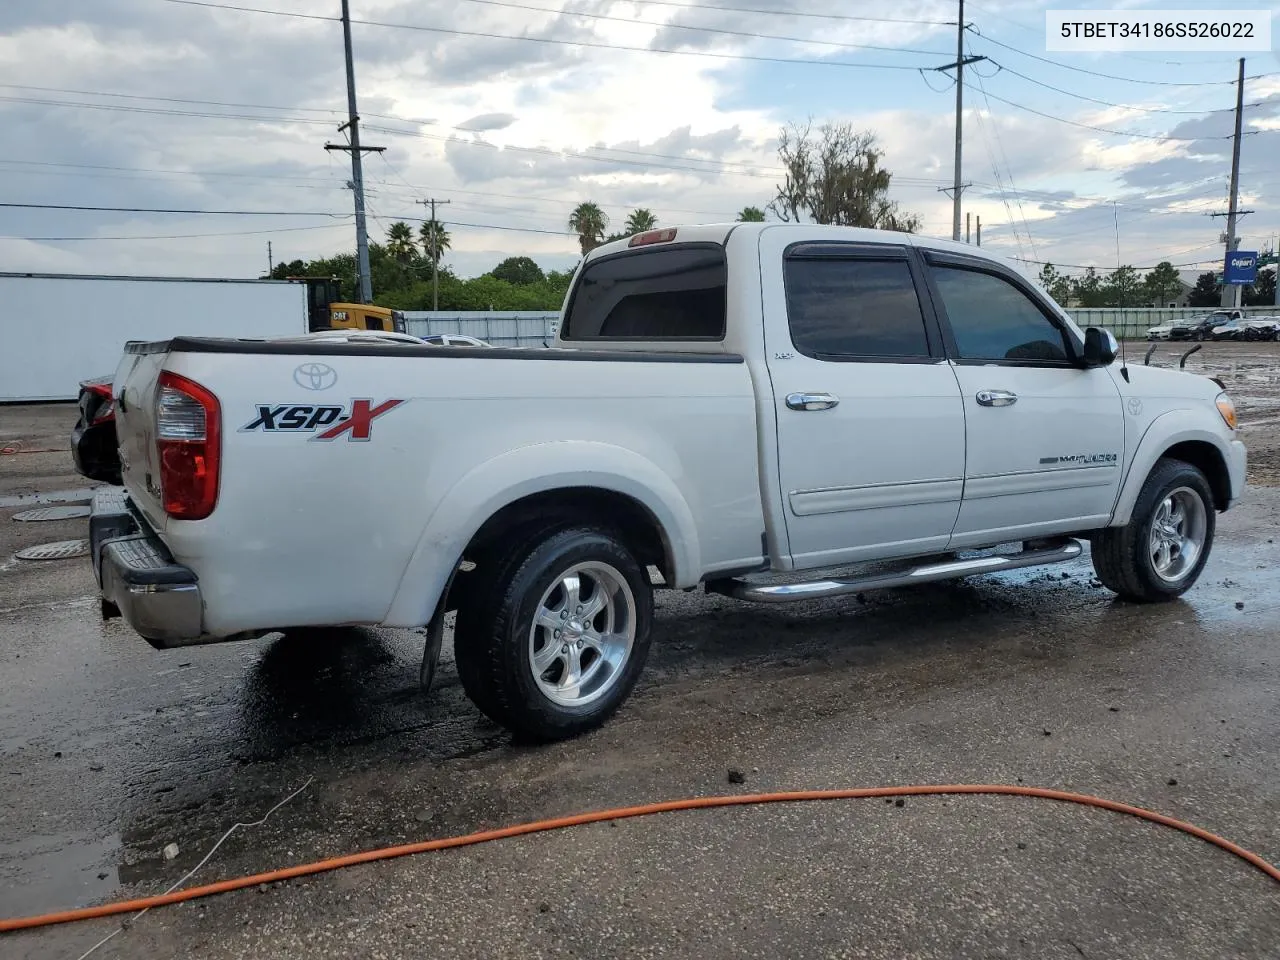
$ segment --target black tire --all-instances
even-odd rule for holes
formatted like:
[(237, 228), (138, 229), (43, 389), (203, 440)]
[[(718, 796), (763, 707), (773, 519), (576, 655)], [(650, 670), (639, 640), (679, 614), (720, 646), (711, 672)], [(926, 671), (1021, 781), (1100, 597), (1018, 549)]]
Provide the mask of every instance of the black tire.
[[(571, 738), (598, 727), (610, 718), (631, 693), (646, 661), (651, 637), (653, 594), (647, 570), (639, 564), (617, 533), (596, 526), (542, 527), (531, 535), (509, 539), (506, 548), (497, 552), (465, 605), (459, 608), (454, 647), (459, 677), (467, 695), (483, 713), (525, 741), (545, 742)], [(533, 619), (544, 597), (572, 567), (584, 563), (595, 564), (618, 575), (618, 586), (629, 591), (630, 604), (624, 606), (635, 628), (629, 651), (615, 667), (597, 669), (611, 678), (594, 699), (581, 704), (561, 703), (545, 693), (531, 663)], [(595, 659), (589, 648), (581, 654), (588, 669)]]
[[(1155, 465), (1139, 493), (1130, 521), (1126, 526), (1109, 528), (1094, 533), (1091, 538), (1093, 567), (1101, 583), (1124, 599), (1136, 602), (1156, 602), (1172, 600), (1189, 590), (1197, 581), (1210, 554), (1215, 530), (1216, 516), (1211, 488), (1204, 474), (1196, 467), (1180, 460), (1162, 459)], [(1163, 502), (1174, 492), (1186, 489), (1199, 497), (1203, 509), (1204, 541), (1193, 564), (1174, 579), (1166, 579), (1157, 572), (1150, 545), (1157, 512)]]

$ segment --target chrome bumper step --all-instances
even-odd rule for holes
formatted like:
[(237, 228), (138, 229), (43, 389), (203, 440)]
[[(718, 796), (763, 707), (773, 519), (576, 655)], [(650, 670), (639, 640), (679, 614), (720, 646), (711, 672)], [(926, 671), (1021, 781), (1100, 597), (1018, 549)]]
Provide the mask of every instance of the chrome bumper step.
[(708, 591), (751, 602), (782, 603), (839, 596), (871, 590), (893, 588), (1033, 566), (1065, 562), (1079, 557), (1083, 550), (1082, 544), (1071, 537), (1049, 541), (1038, 541), (1016, 552), (922, 564), (899, 571), (854, 578), (836, 578), (781, 584), (755, 583), (739, 579), (711, 581), (705, 585)]

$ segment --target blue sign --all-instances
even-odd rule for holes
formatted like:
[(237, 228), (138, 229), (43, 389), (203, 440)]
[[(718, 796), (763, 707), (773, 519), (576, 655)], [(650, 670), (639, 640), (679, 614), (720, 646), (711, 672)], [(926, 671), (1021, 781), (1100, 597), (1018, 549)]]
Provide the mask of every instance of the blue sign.
[(1258, 259), (1258, 252), (1241, 251), (1237, 250), (1227, 254), (1225, 263), (1224, 284), (1251, 285), (1256, 282)]

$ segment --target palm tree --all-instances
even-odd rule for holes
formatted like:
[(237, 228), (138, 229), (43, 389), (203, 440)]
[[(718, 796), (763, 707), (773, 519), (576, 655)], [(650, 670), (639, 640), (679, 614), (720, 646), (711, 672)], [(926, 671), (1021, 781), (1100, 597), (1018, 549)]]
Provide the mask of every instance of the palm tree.
[(765, 217), (764, 211), (759, 208), (752, 206), (745, 207), (738, 215), (737, 222), (765, 222)]
[(625, 235), (632, 235), (655, 229), (658, 220), (650, 210), (643, 208), (636, 208), (629, 216), (625, 225)]
[(413, 237), (411, 229), (407, 223), (400, 221), (396, 221), (390, 225), (387, 231), (387, 249), (394, 259), (402, 263), (407, 263), (411, 258), (414, 251)]
[(422, 223), (419, 233), (419, 239), (425, 254), (433, 265), (438, 265), (443, 253), (451, 248), (451, 242), (449, 234), (442, 224), (434, 220), (427, 220)]
[(608, 217), (597, 204), (588, 201), (580, 204), (574, 209), (568, 221), (568, 227), (578, 235), (581, 251), (584, 256), (602, 243), (608, 224)]

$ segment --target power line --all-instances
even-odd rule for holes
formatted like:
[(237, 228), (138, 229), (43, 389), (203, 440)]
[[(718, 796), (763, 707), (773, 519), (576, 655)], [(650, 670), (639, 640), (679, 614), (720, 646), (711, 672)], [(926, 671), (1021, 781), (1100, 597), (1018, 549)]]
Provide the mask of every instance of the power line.
[(811, 13), (807, 12), (692, 3), (673, 0), (627, 0), (633, 3), (684, 9), (718, 12), (730, 12), (800, 18), (809, 18), (842, 21), (951, 26), (956, 26), (956, 21), (903, 18), (894, 18), (840, 14)]
[(10, 159), (0, 159), (0, 164), (45, 167), (67, 168), (79, 170), (100, 170), (152, 174), (186, 175), (208, 177), (227, 177), (272, 180), (291, 180), (336, 183), (341, 182), (329, 177), (313, 177), (283, 174), (266, 175), (221, 171), (126, 167), (109, 165), (76, 163), (59, 161), (45, 161)]
[[(680, 23), (661, 23), (603, 14), (590, 13), (579, 10), (561, 10), (516, 3), (511, 0), (464, 0), (470, 3), (565, 16), (579, 17), (602, 21), (694, 31), (757, 40), (770, 40), (853, 49), (864, 49), (893, 52), (926, 54), (932, 56), (938, 55), (936, 51), (925, 50), (902, 47), (865, 44), (769, 34), (700, 26)], [(715, 9), (708, 6), (701, 9)]]
[(239, 231), (166, 235), (91, 236), (54, 236), (38, 237), (0, 236), (0, 240), (17, 240), (35, 242), (109, 241), (154, 240), (163, 240), (244, 236), (272, 234), (292, 232), (337, 229), (349, 226), (347, 222), (299, 227), (291, 227), (246, 231)]
[[(699, 57), (723, 60), (828, 66), (860, 69), (915, 70), (914, 66), (891, 64), (780, 57), (652, 47), (638, 47), (594, 41), (525, 36), (478, 31), (352, 18), (350, 23), (365, 26), (393, 29), (402, 29), (449, 35), (536, 43), (575, 47), (644, 53)], [(316, 21), (338, 21), (335, 17), (210, 2), (206, 0), (161, 0), (165, 2), (188, 6), (226, 10)]]
[(257, 116), (223, 113), (212, 113), (205, 111), (190, 111), (111, 104), (98, 104), (79, 101), (0, 96), (0, 102), (18, 103), (47, 106), (68, 106), (112, 112), (134, 113), (164, 116), (177, 116), (244, 121), (258, 121), (274, 123), (292, 123), (330, 125), (330, 120), (315, 118), (302, 118), (267, 116)]
[[(1154, 80), (1109, 74), (1076, 66), (1028, 52), (1020, 48), (1003, 42), (983, 34), (975, 27), (971, 31), (981, 39), (1023, 56), (1068, 70), (1107, 79), (1138, 84), (1159, 86), (1192, 87), (1232, 85), (1235, 80), (1195, 81), (1178, 81)], [(1246, 81), (1278, 75), (1275, 73), (1265, 73), (1246, 77)]]
[[(1232, 135), (1218, 136), (1199, 136), (1191, 137), (1183, 136), (1148, 134), (1135, 131), (1117, 130), (1076, 121), (1046, 113), (988, 92), (986, 96), (990, 98), (1046, 119), (1077, 127), (1111, 135), (1132, 137), (1164, 142), (1174, 141), (1189, 142), (1212, 140), (1232, 140)], [(967, 87), (977, 90), (978, 88), (966, 83)]]
[(53, 210), (111, 212), (202, 215), (271, 216), (304, 216), (342, 218), (352, 216), (348, 214), (308, 211), (231, 210), (219, 210), (162, 208), (99, 206), (14, 202), (0, 202), (0, 208), (40, 209)]
[[(998, 69), (996, 73), (1008, 73), (1043, 88), (1080, 100), (1084, 100), (1106, 106), (1146, 113), (1157, 113), (1201, 116), (1210, 114), (1234, 112), (1234, 108), (1214, 108), (1198, 110), (1184, 110), (1155, 107), (1142, 107), (1100, 99), (1056, 86), (1027, 75), (993, 60)], [(1264, 101), (1256, 101), (1245, 105), (1247, 107), (1255, 107), (1261, 105)]]
[[(1121, 56), (1141, 62), (1175, 66), (1202, 66), (1220, 64), (1235, 64), (1235, 59), (1224, 59), (1193, 61), (1183, 61), (1155, 60), (1137, 56), (1131, 53), (1118, 51), (1109, 53), (1110, 56)], [(1043, 27), (1032, 27), (975, 3), (971, 2), (971, 6), (985, 15), (1001, 20), (1042, 40), (1044, 36)]]
[[(306, 107), (294, 105), (284, 106), (265, 104), (222, 101), (134, 94), (5, 83), (0, 83), (0, 88), (88, 96), (192, 105), (319, 113), (341, 116), (344, 112), (335, 108)], [(435, 119), (408, 118), (362, 111), (362, 115), (376, 118), (424, 124), (435, 124)], [(40, 103), (50, 103), (63, 101), (32, 101)]]

